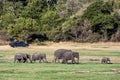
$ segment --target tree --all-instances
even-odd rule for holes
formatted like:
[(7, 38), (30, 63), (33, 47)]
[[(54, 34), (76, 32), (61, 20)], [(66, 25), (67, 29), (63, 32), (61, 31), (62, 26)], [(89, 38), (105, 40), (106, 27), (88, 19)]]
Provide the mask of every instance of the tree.
[(110, 40), (109, 39), (112, 33), (110, 32), (115, 29), (116, 29), (114, 25), (115, 24), (114, 17), (112, 15), (113, 9), (113, 5), (111, 6), (112, 5), (108, 2), (104, 2), (102, 0), (98, 1), (90, 5), (85, 12), (82, 17), (84, 19), (90, 20), (89, 21), (91, 24), (91, 30), (95, 33), (99, 33), (99, 34), (104, 36), (102, 37), (106, 40)]
[(25, 18), (21, 17), (16, 19), (15, 18), (15, 23), (13, 24), (9, 24), (8, 31), (9, 35), (12, 35), (13, 37), (17, 37), (21, 39), (22, 40), (24, 40), (26, 36), (31, 35), (29, 34), (37, 33), (38, 28), (38, 24), (37, 23), (34, 19), (29, 18)]
[(28, 4), (25, 8), (25, 10), (23, 14), (22, 13), (23, 17), (29, 17), (30, 18), (39, 20), (42, 12), (43, 12), (44, 8), (47, 4), (46, 5), (44, 0), (32, 0), (31, 2), (30, 0)]
[(98, 17), (94, 18), (91, 25), (93, 27), (91, 27), (93, 32), (96, 32), (104, 36), (104, 39), (107, 40), (111, 37), (109, 36), (115, 32), (112, 31), (115, 31), (113, 30), (117, 28), (113, 25), (115, 25), (114, 17), (110, 15), (99, 15)]
[(0, 0), (0, 16), (3, 12), (3, 0)]
[(100, 1), (95, 2), (88, 7), (87, 10), (85, 10), (84, 14), (82, 16), (83, 19), (87, 19), (91, 21), (92, 21), (92, 19), (100, 14), (106, 15), (110, 15), (113, 11), (113, 4), (112, 6), (108, 3), (110, 2), (103, 2), (102, 0), (98, 0)]
[(0, 25), (1, 23), (0, 29), (8, 29), (6, 28), (10, 25), (8, 24), (14, 24), (14, 19), (16, 18), (13, 14), (9, 13), (7, 13), (1, 16), (0, 17)]

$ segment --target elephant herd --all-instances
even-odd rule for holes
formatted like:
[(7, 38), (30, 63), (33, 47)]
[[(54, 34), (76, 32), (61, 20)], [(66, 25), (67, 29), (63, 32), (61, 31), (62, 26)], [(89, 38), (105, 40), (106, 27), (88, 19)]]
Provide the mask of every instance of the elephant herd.
[[(63, 49), (59, 49), (55, 51), (54, 54), (54, 58), (53, 62), (57, 63), (56, 62), (67, 64), (70, 59), (72, 64), (76, 64), (79, 63), (79, 53), (77, 52), (72, 51), (72, 50)], [(32, 54), (32, 57), (30, 54), (24, 53), (16, 53), (14, 56), (14, 64), (15, 62), (22, 63), (28, 62), (28, 59), (31, 63), (37, 61), (38, 60), (40, 62), (48, 62), (46, 56), (46, 54), (44, 53), (36, 53)], [(110, 58), (106, 57), (104, 57), (101, 59), (101, 63), (110, 63)]]

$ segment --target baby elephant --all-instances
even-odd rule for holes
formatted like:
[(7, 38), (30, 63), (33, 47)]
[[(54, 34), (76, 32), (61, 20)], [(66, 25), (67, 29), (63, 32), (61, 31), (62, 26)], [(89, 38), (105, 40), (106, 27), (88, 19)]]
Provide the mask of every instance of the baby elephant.
[(110, 58), (106, 57), (104, 57), (101, 59), (101, 63), (105, 63), (106, 64), (110, 63)]
[(32, 64), (31, 56), (29, 54), (25, 53), (16, 53), (14, 57), (14, 64), (16, 61), (20, 63), (22, 62), (23, 63), (28, 62), (28, 58), (29, 60)]
[(39, 60), (39, 62), (43, 61), (44, 62), (48, 62), (46, 58), (46, 54), (42, 53), (36, 53), (32, 55), (32, 61), (36, 62), (34, 61)]
[(73, 64), (76, 63), (74, 57), (73, 52), (67, 52), (63, 54), (63, 59), (62, 63), (63, 63), (67, 64), (69, 59), (70, 60), (71, 60)]

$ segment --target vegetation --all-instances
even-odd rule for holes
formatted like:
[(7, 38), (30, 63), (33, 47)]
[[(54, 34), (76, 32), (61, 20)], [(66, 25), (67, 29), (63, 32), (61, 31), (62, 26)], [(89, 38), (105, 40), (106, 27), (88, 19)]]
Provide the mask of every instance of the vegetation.
[[(41, 35), (52, 41), (69, 41), (67, 40), (82, 42), (87, 42), (106, 41), (120, 41), (120, 16), (119, 12), (120, 6), (120, 1), (118, 0), (70, 0), (0, 0), (0, 32), (3, 40), (4, 39), (14, 38), (18, 38), (21, 40), (26, 40), (30, 35), (34, 34)], [(2, 36), (2, 32), (5, 32), (7, 37), (9, 38), (3, 38), (6, 36)], [(88, 7), (85, 6), (88, 5)]]
[[(120, 49), (117, 47), (120, 46), (116, 43), (117, 46), (114, 45), (114, 43), (113, 42), (112, 46), (108, 45), (103, 45), (97, 44), (96, 46), (92, 44), (87, 47), (86, 45), (82, 44), (80, 49), (80, 47), (75, 48), (77, 47), (76, 46), (81, 46), (77, 44), (77, 45), (74, 44), (74, 46), (69, 44), (69, 49), (71, 47), (73, 51), (78, 51), (80, 54), (80, 64), (68, 64), (54, 63), (52, 62), (53, 58), (53, 53), (57, 48), (61, 48), (59, 47), (56, 48), (55, 44), (52, 46), (48, 45), (50, 46), (33, 46), (26, 48), (12, 48), (8, 46), (0, 46), (0, 80), (39, 80), (47, 80), (45, 79), (54, 80), (76, 80), (74, 79), (79, 80), (119, 80), (120, 76), (120, 72), (119, 74), (120, 68)], [(25, 52), (31, 54), (32, 54), (35, 52), (42, 52), (46, 53), (47, 57), (48, 63), (38, 63), (40, 62), (32, 63), (14, 63), (13, 61), (13, 57), (15, 53), (16, 52)], [(101, 59), (102, 56), (106, 56), (110, 57), (112, 63), (114, 64), (100, 64), (100, 61), (91, 61), (88, 59)], [(58, 45), (57, 43), (56, 45)]]
[[(76, 79), (87, 80), (91, 79), (92, 80), (102, 80), (100, 79), (105, 80), (114, 80), (118, 79), (119, 80), (120, 76), (120, 74), (113, 74), (108, 72), (111, 72), (112, 68), (116, 68), (119, 69), (119, 64), (103, 65), (104, 64), (90, 63), (85, 64), (71, 65), (72, 64), (67, 65), (59, 64), (50, 63), (46, 63), (38, 64), (40, 63), (28, 64), (30, 63), (24, 64), (19, 64), (9, 63), (5, 62), (7, 63), (1, 63), (0, 66), (2, 69), (1, 71), (0, 69), (0, 79), (3, 80), (22, 80), (20, 79), (25, 80), (43, 80), (47, 79), (52, 80), (61, 80), (61, 77), (64, 80), (72, 80)], [(94, 69), (93, 67), (94, 65)]]

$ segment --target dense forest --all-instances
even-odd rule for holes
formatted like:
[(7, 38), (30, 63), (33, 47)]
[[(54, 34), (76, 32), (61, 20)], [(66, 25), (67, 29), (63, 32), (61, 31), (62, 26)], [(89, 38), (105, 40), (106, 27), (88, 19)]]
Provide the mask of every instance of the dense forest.
[(61, 41), (68, 41), (85, 42), (89, 42), (108, 41), (113, 41), (115, 42), (120, 41), (120, 1), (118, 0), (0, 0), (0, 39), (8, 40), (12, 38), (14, 39), (17, 38), (21, 40), (34, 41), (44, 41), (46, 40), (58, 42)]

